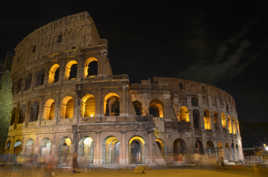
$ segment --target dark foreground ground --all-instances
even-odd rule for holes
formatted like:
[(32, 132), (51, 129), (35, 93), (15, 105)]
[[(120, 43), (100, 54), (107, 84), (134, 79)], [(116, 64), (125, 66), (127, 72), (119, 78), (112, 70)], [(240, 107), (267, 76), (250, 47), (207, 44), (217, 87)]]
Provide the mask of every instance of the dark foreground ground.
[[(70, 169), (56, 169), (54, 175), (54, 176), (63, 177), (73, 176), (82, 177), (135, 177), (139, 176), (150, 177), (191, 177), (195, 176), (200, 177), (268, 177), (268, 168), (258, 167), (229, 167), (227, 168), (183, 168), (161, 169), (145, 169), (145, 173), (142, 173), (143, 170), (127, 169), (122, 170), (102, 169), (92, 169), (84, 170), (80, 169), (78, 173), (72, 173)], [(7, 166), (3, 167), (0, 167), (0, 177), (49, 177), (48, 170), (44, 168), (34, 168), (15, 166)]]

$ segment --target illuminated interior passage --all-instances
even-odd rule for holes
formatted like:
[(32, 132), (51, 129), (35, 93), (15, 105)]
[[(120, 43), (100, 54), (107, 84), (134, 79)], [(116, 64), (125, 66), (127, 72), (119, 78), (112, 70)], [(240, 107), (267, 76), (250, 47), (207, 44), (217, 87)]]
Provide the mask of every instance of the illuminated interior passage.
[(104, 98), (104, 112), (106, 116), (119, 116), (120, 114), (120, 98), (118, 94), (116, 93), (110, 92), (112, 93), (108, 93)]
[(88, 117), (95, 117), (96, 105), (96, 103), (94, 95), (90, 94), (86, 94), (82, 99), (81, 104), (81, 115), (83, 118)]
[(118, 164), (119, 162), (119, 157), (120, 143), (118, 139), (115, 137), (114, 136), (106, 138), (105, 143), (105, 163), (108, 164)]
[(188, 108), (186, 106), (182, 106), (181, 108), (180, 106), (180, 110), (178, 116), (177, 114), (177, 119), (180, 121), (190, 122), (189, 113)]
[(59, 79), (59, 69), (60, 65), (59, 64), (55, 64), (50, 68), (48, 78), (48, 83), (53, 83), (58, 81)]
[(61, 118), (65, 118), (63, 119), (69, 118), (73, 118), (74, 110), (74, 101), (72, 97), (71, 96), (67, 96), (63, 98), (61, 106)]
[(78, 62), (76, 60), (72, 60), (70, 61), (66, 64), (65, 71), (65, 77), (64, 75), (65, 80), (70, 80), (77, 77), (77, 66)]
[(79, 159), (83, 161), (84, 160), (89, 163), (93, 163), (94, 159), (94, 142), (92, 138), (90, 137), (86, 137), (82, 138), (79, 142), (78, 149), (78, 155)]
[(158, 100), (152, 100), (149, 107), (149, 114), (153, 116), (154, 117), (158, 117), (163, 118), (164, 116), (164, 108), (162, 102)]
[(143, 138), (139, 136), (136, 136), (132, 137), (129, 141), (129, 151), (130, 163), (134, 164), (138, 164), (143, 163), (144, 159), (143, 155), (144, 153), (144, 146), (145, 142)]
[(45, 120), (53, 120), (55, 117), (55, 103), (54, 99), (48, 99), (45, 104), (44, 107), (44, 109), (43, 116)]
[(208, 110), (205, 110), (204, 113), (204, 119), (203, 117), (204, 123), (204, 129), (207, 130), (211, 130), (211, 120), (210, 115)]
[(97, 75), (98, 71), (98, 59), (94, 57), (92, 57), (88, 58), (85, 62), (84, 69), (84, 78), (88, 78), (86, 77)]

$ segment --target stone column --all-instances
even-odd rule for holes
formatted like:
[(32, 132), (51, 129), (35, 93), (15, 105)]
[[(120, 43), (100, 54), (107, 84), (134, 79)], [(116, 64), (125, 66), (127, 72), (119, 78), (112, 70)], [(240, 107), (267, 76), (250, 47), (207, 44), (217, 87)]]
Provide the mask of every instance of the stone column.
[(120, 150), (120, 154), (119, 159), (120, 157), (120, 165), (124, 165), (123, 166), (128, 164), (127, 161), (128, 163), (127, 159), (128, 149), (128, 143), (126, 139), (126, 133), (125, 131), (121, 131), (121, 135)]
[(99, 166), (103, 165), (102, 164), (102, 145), (101, 138), (101, 134), (102, 133), (98, 132), (97, 131), (96, 138), (94, 145), (95, 145), (94, 150), (94, 165)]

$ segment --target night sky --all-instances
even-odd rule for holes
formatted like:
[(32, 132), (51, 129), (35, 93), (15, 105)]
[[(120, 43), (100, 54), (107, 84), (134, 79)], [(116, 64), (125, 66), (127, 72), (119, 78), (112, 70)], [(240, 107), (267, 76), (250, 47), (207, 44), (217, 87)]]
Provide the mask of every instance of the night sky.
[[(20, 40), (37, 28), (61, 17), (83, 11), (88, 11), (93, 18), (100, 34), (104, 38), (108, 39), (109, 55), (114, 74), (129, 74), (131, 81), (135, 82), (141, 79), (147, 79), (153, 76), (172, 76), (209, 83), (225, 90), (235, 98), (240, 122), (244, 122), (248, 125), (268, 123), (267, 113), (268, 108), (267, 83), (267, 68), (266, 61), (268, 48), (267, 31), (268, 26), (265, 14), (267, 10), (265, 4), (258, 4), (254, 1), (239, 3), (224, 1), (207, 4), (203, 2), (198, 4), (193, 1), (186, 4), (179, 1), (99, 1), (85, 1), (79, 3), (75, 1), (56, 1), (52, 2), (46, 1), (31, 3), (27, 1), (17, 2), (8, 1), (0, 6), (0, 57), (3, 58), (8, 50), (12, 51)], [(262, 140), (268, 133), (259, 133)], [(242, 131), (251, 129), (242, 126)]]

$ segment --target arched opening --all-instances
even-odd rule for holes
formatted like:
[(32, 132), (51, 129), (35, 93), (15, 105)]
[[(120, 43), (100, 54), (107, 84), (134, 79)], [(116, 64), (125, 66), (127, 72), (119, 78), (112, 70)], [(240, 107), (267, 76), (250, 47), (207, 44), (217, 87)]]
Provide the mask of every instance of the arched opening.
[(191, 102), (192, 106), (196, 106), (195, 107), (199, 106), (198, 97), (194, 96), (191, 98)]
[(77, 68), (78, 64), (77, 66), (78, 62), (76, 60), (72, 60), (70, 61), (66, 64), (65, 71), (65, 80), (71, 80), (76, 78), (77, 76)]
[(33, 139), (28, 139), (30, 140), (27, 140), (25, 147), (25, 154), (28, 155), (32, 155), (34, 152), (34, 143)]
[(205, 110), (204, 113), (204, 119), (203, 117), (204, 123), (204, 129), (207, 130), (211, 130), (211, 120), (210, 115), (208, 110)]
[(37, 102), (33, 102), (30, 107), (30, 117), (29, 122), (36, 121), (38, 120), (39, 108), (39, 103)]
[(180, 111), (177, 118), (178, 120), (179, 121), (190, 122), (189, 113), (188, 108), (186, 106), (182, 106), (181, 108), (180, 106)]
[(224, 155), (225, 153), (225, 158), (226, 160), (230, 160), (230, 148), (228, 143), (226, 143), (225, 146), (225, 151)]
[(11, 145), (11, 141), (9, 139), (6, 144), (5, 150), (8, 151), (10, 150)]
[(92, 138), (90, 137), (86, 137), (82, 138), (79, 142), (78, 153), (78, 161), (80, 161), (83, 165), (83, 163), (85, 164), (89, 164), (87, 163), (93, 164), (94, 158), (94, 142)]
[(224, 113), (222, 111), (221, 116), (221, 122), (222, 128), (226, 128), (226, 123), (227, 125), (226, 121), (226, 117)]
[(51, 148), (52, 144), (49, 138), (44, 138), (43, 140), (42, 138), (40, 149), (40, 156), (45, 159), (51, 152)]
[(229, 134), (232, 134), (233, 130), (232, 129), (232, 122), (230, 116), (228, 116), (228, 130)]
[(142, 110), (142, 106), (141, 102), (140, 102), (136, 100), (136, 101), (133, 102), (133, 105), (137, 116), (141, 116), (143, 112)]
[(45, 73), (44, 70), (41, 70), (37, 72), (36, 75), (35, 86), (39, 86), (44, 84)]
[(237, 133), (237, 127), (235, 119), (233, 119), (233, 134), (236, 135)]
[(184, 140), (182, 139), (176, 139), (173, 144), (174, 160), (177, 161), (183, 161), (184, 155), (186, 152), (186, 145)]
[(119, 155), (120, 143), (118, 139), (116, 137), (112, 136), (105, 139), (105, 149), (104, 147), (105, 153), (105, 163), (108, 164), (118, 164), (119, 162)]
[(214, 155), (215, 154), (215, 150), (214, 145), (212, 141), (207, 141), (207, 152), (209, 156)]
[(15, 155), (19, 155), (22, 151), (22, 141), (20, 140), (16, 140), (15, 144), (14, 145), (14, 153)]
[(119, 116), (120, 114), (120, 98), (118, 94), (114, 93), (109, 93), (105, 96), (104, 101), (104, 112), (106, 116)]
[(237, 143), (235, 147), (236, 151), (236, 160), (240, 160), (240, 154), (239, 156), (240, 152), (239, 154), (239, 148)]
[(53, 120), (55, 117), (55, 103), (54, 99), (48, 99), (45, 104), (44, 106), (44, 110), (43, 117), (45, 120)]
[(157, 146), (159, 149), (162, 155), (164, 155), (164, 144), (162, 140), (158, 138), (155, 140), (155, 141), (157, 145)]
[(217, 149), (218, 157), (219, 159), (224, 158), (224, 154), (223, 145), (220, 141), (217, 145)]
[(136, 136), (132, 137), (129, 141), (129, 149), (130, 163), (133, 164), (139, 164), (143, 163), (144, 159), (143, 155), (144, 153), (144, 146), (145, 142), (143, 138), (138, 136)]
[(32, 74), (28, 74), (25, 80), (25, 85), (24, 90), (28, 90), (31, 86), (32, 78)]
[(164, 108), (162, 102), (158, 100), (152, 100), (150, 104), (149, 110), (149, 114), (153, 116), (154, 117), (158, 117), (163, 118), (164, 116)]
[(58, 152), (58, 163), (61, 165), (66, 165), (68, 164), (68, 160), (71, 155), (71, 150), (72, 140), (68, 137), (64, 137), (64, 139), (63, 137), (59, 143)]
[(49, 84), (57, 82), (59, 79), (59, 69), (60, 65), (59, 64), (55, 64), (50, 68), (48, 78), (48, 83), (51, 83)]
[(61, 118), (65, 119), (67, 118), (71, 119), (73, 118), (74, 110), (74, 100), (71, 96), (67, 96), (63, 98), (61, 106)]
[(90, 77), (92, 76), (96, 76), (98, 73), (98, 62), (97, 58), (93, 57), (88, 58), (85, 62), (84, 69), (84, 78)]
[(81, 103), (81, 116), (84, 118), (90, 118), (88, 117), (92, 118), (95, 117), (96, 105), (96, 103), (94, 95), (90, 94), (87, 94), (82, 98)]
[(195, 145), (195, 152), (200, 154), (204, 154), (204, 151), (202, 142), (200, 140), (196, 140)]
[(194, 111), (193, 109), (193, 114), (194, 128), (196, 129), (200, 129), (200, 114), (199, 110), (195, 109)]
[(231, 145), (231, 160), (235, 160), (235, 148), (233, 142)]

